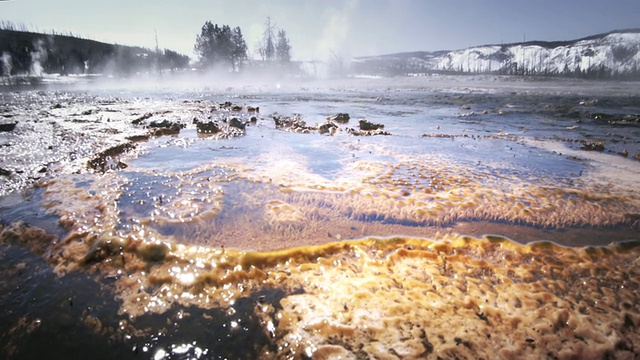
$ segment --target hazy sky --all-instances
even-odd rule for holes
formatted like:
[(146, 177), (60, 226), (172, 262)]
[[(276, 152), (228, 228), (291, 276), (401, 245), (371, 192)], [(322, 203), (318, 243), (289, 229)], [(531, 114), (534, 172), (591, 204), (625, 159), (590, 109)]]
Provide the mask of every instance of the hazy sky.
[(155, 29), (161, 48), (169, 48), (193, 57), (193, 47), (196, 37), (205, 21), (242, 27), (251, 54), (257, 54), (256, 45), (262, 34), (267, 16), (280, 28), (286, 30), (291, 42), (294, 59), (327, 59), (332, 51), (344, 57), (370, 55), (419, 50), (454, 50), (477, 45), (516, 42), (525, 40), (570, 40), (616, 29), (640, 28), (640, 0), (313, 0), (186, 0), (180, 1), (140, 0), (81, 1), (75, 0), (0, 0), (0, 20), (22, 23), (33, 29), (69, 32), (96, 40), (155, 48)]

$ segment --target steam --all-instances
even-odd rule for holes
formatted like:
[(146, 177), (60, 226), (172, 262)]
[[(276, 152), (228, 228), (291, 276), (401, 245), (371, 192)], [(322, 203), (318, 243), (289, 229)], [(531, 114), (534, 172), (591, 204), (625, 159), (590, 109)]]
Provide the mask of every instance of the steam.
[(6, 76), (11, 76), (12, 64), (12, 60), (11, 55), (7, 52), (3, 52), (1, 57), (0, 58), (0, 62), (2, 65), (3, 75)]
[(315, 54), (323, 61), (329, 65), (329, 71), (336, 73), (344, 72), (346, 69), (344, 68), (349, 61), (350, 57), (350, 51), (347, 42), (352, 18), (356, 13), (358, 5), (358, 0), (350, 0), (344, 3), (343, 9), (334, 9), (322, 33), (322, 36), (316, 45)]
[(42, 39), (38, 39), (38, 40), (34, 42), (34, 51), (30, 52), (31, 60), (31, 64), (30, 75), (33, 76), (38, 76), (38, 77), (42, 76), (44, 72), (44, 68), (42, 64), (46, 61), (47, 57), (47, 50), (44, 45), (44, 41)]
[(357, 7), (357, 0), (352, 0), (344, 3), (345, 4), (343, 9), (334, 9), (322, 33), (322, 36), (316, 46), (315, 53), (321, 56), (324, 61), (330, 59), (331, 50), (337, 53), (341, 53), (346, 50), (346, 42), (347, 40), (351, 22), (351, 18)]

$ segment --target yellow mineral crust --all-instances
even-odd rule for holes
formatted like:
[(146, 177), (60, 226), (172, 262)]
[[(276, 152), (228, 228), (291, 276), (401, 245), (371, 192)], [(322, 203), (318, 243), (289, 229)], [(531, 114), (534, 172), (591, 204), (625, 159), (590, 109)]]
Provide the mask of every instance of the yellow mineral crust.
[[(268, 252), (252, 252), (181, 245), (150, 239), (152, 234), (143, 234), (138, 238), (101, 237), (100, 256), (78, 258), (74, 268), (114, 278), (115, 294), (122, 302), (120, 312), (129, 316), (133, 327), (137, 316), (149, 313), (163, 314), (173, 306), (231, 309), (237, 300), (265, 289), (281, 289), (285, 294), (276, 305), (256, 303), (254, 310), (273, 344), (264, 349), (263, 358), (333, 358), (506, 358), (627, 358), (640, 353), (640, 312), (636, 304), (640, 301), (640, 246), (637, 242), (615, 244), (605, 247), (567, 248), (549, 243), (522, 245), (497, 237), (474, 238), (449, 236), (440, 241), (412, 238), (370, 238)], [(30, 242), (41, 242), (30, 228), (8, 227), (0, 235), (2, 241), (29, 246)], [(41, 252), (52, 264), (67, 265), (76, 258), (66, 256), (76, 241), (68, 239), (51, 247), (57, 251)], [(84, 239), (85, 250), (90, 241)]]
[[(274, 318), (264, 318), (264, 324), (276, 324), (273, 339), (278, 349), (277, 354), (265, 353), (265, 357), (290, 358), (314, 357), (375, 358), (538, 358), (552, 355), (559, 358), (601, 358), (611, 355), (622, 357), (640, 351), (640, 313), (636, 305), (640, 299), (640, 253), (637, 242), (598, 248), (566, 248), (548, 243), (521, 245), (499, 238), (482, 238), (450, 237), (442, 241), (403, 238), (359, 240), (270, 252), (249, 252), (170, 245), (165, 261), (154, 264), (147, 275), (134, 275), (119, 283), (124, 312), (133, 316), (149, 311), (162, 311), (174, 303), (207, 307), (228, 307), (237, 299), (263, 288), (282, 288), (288, 294), (280, 302), (281, 308)], [(255, 311), (265, 316), (258, 303)], [(138, 289), (132, 286), (131, 279), (138, 284)], [(155, 291), (144, 291), (150, 285)]]

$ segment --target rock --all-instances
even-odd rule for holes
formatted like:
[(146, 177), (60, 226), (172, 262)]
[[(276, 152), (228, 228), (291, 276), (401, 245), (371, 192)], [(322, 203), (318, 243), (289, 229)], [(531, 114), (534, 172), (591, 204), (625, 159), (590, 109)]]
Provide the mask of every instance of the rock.
[(247, 106), (247, 112), (252, 113), (259, 113), (259, 107), (257, 107)]
[(100, 171), (105, 172), (112, 169), (121, 168), (121, 161), (115, 161), (115, 158), (119, 156), (125, 152), (135, 148), (135, 144), (130, 142), (126, 143), (120, 144), (107, 149), (97, 154), (93, 159), (89, 160), (88, 165), (89, 168)]
[(253, 124), (257, 123), (257, 117), (253, 116), (252, 116), (250, 120), (251, 123)]
[(132, 123), (134, 125), (138, 125), (143, 121), (152, 117), (154, 115), (151, 113), (145, 113), (145, 114), (133, 120)]
[(629, 153), (627, 149), (624, 149), (621, 153), (620, 151), (620, 155), (622, 155), (624, 157), (628, 157)]
[(339, 123), (347, 123), (350, 119), (350, 117), (348, 113), (339, 113), (335, 115), (327, 118), (327, 120), (332, 121)]
[(11, 171), (5, 169), (0, 167), (0, 176), (10, 177), (9, 176), (11, 175)]
[(231, 110), (237, 112), (243, 111), (242, 110), (242, 106), (238, 105), (233, 105), (232, 107), (231, 105)]
[(385, 135), (392, 135), (388, 132), (383, 130), (384, 129), (368, 130), (357, 130), (352, 128), (348, 128), (347, 131), (350, 135), (357, 136), (364, 136)]
[(322, 134), (329, 133), (333, 135), (336, 131), (337, 131), (338, 127), (335, 123), (331, 122), (329, 122), (319, 126), (318, 129), (321, 135)]
[(155, 137), (171, 135), (175, 135), (179, 134), (181, 128), (179, 125), (175, 124), (170, 127), (166, 127), (154, 128), (150, 130), (150, 135)]
[(125, 138), (128, 140), (134, 142), (141, 142), (148, 141), (149, 139), (149, 135), (132, 135), (134, 136), (129, 136)]
[(221, 131), (221, 130), (217, 123), (210, 121), (206, 123), (200, 122), (196, 124), (197, 130), (198, 133), (209, 134), (215, 134)]
[(605, 149), (603, 142), (601, 141), (588, 142), (584, 141), (582, 146), (581, 148), (582, 150), (593, 151), (604, 151)]
[(360, 130), (367, 131), (382, 129), (384, 128), (384, 124), (378, 124), (370, 122), (364, 119), (359, 119), (359, 124)]
[(8, 123), (0, 124), (0, 132), (10, 132), (14, 130), (17, 124), (17, 122), (13, 122), (15, 123)]
[(273, 115), (274, 123), (275, 121), (276, 128), (288, 130), (293, 132), (304, 133), (310, 133), (314, 128), (308, 126), (305, 121), (301, 119), (299, 115), (295, 115), (292, 117), (283, 117), (279, 115)]
[(176, 128), (180, 129), (185, 127), (184, 125), (177, 122), (173, 122), (165, 119), (166, 120), (160, 121), (153, 121), (147, 125), (151, 128)]
[(233, 117), (235, 118), (232, 118), (228, 121), (229, 125), (229, 126), (234, 127), (239, 129), (244, 130), (246, 126), (246, 124), (237, 118)]

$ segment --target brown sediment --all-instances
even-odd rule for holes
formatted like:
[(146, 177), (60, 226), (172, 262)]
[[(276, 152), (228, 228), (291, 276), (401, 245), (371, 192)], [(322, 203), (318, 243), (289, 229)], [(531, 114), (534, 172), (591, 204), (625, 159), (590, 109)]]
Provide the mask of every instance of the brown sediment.
[[(349, 357), (435, 358), (440, 357), (528, 358), (553, 357), (631, 357), (640, 355), (640, 313), (635, 305), (640, 299), (640, 244), (636, 242), (611, 245), (606, 247), (566, 248), (550, 243), (520, 245), (499, 237), (472, 238), (450, 235), (439, 241), (414, 238), (373, 238), (267, 252), (256, 252), (188, 246), (158, 240), (151, 242), (148, 234), (140, 239), (126, 238), (113, 254), (91, 264), (79, 265), (74, 269), (90, 269), (101, 276), (118, 273), (114, 284), (117, 296), (122, 302), (121, 312), (130, 316), (127, 332), (155, 331), (137, 327), (136, 318), (145, 314), (162, 314), (172, 307), (197, 307), (207, 309), (232, 309), (234, 303), (266, 289), (279, 289), (284, 292), (275, 310), (268, 304), (257, 301), (253, 310), (270, 342), (261, 350), (262, 358), (299, 358), (334, 354)], [(48, 257), (50, 262), (61, 264), (65, 254)], [(2, 240), (16, 242), (15, 232), (9, 237), (1, 235)]]
[[(531, 357), (633, 356), (640, 353), (638, 328), (640, 315), (635, 307), (640, 291), (637, 242), (590, 248), (565, 248), (549, 243), (520, 245), (498, 237), (473, 238), (437, 234), (425, 240), (426, 232), (448, 225), (461, 224), (466, 219), (567, 228), (577, 224), (594, 227), (634, 223), (638, 197), (615, 187), (541, 182), (535, 185), (509, 175), (456, 166), (431, 158), (418, 162), (399, 157), (396, 163), (355, 161), (344, 171), (350, 175), (325, 181), (297, 168), (291, 172), (226, 164), (207, 165), (191, 171), (164, 174), (163, 184), (176, 193), (152, 204), (150, 214), (121, 208), (118, 204), (131, 180), (114, 171), (97, 178), (82, 174), (61, 176), (43, 185), (43, 207), (58, 215), (71, 233), (57, 242), (34, 229), (12, 227), (3, 230), (0, 240), (36, 249), (53, 265), (58, 273), (85, 271), (111, 279), (121, 305), (120, 313), (129, 317), (128, 331), (149, 332), (135, 320), (150, 313), (162, 316), (175, 307), (230, 310), (236, 302), (272, 288), (284, 292), (275, 311), (270, 305), (257, 303), (253, 310), (270, 342), (260, 352), (263, 358), (318, 356), (371, 357)], [(399, 234), (412, 228), (419, 237), (372, 238), (338, 242), (334, 240), (366, 235), (365, 227), (375, 234)], [(121, 221), (130, 218), (138, 221), (124, 228)], [(175, 230), (172, 237), (161, 234), (168, 227)], [(249, 248), (276, 250), (263, 252), (245, 250)], [(325, 244), (299, 247), (317, 241)]]
[[(636, 219), (627, 215), (640, 212), (639, 200), (635, 194), (611, 187), (583, 183), (577, 179), (565, 182), (532, 184), (516, 176), (442, 164), (437, 158), (422, 162), (399, 159), (396, 164), (356, 160), (345, 169), (346, 176), (329, 180), (313, 176), (300, 168), (287, 172), (286, 167), (273, 164), (274, 168), (252, 169), (239, 165), (223, 164), (205, 166), (189, 171), (159, 176), (163, 193), (152, 192), (128, 195), (122, 187), (129, 181), (112, 172), (80, 190), (73, 180), (60, 177), (45, 186), (45, 205), (66, 222), (69, 218), (95, 231), (115, 234), (118, 223), (132, 219), (131, 226), (117, 231), (124, 235), (142, 228), (173, 235), (176, 242), (196, 245), (233, 247), (243, 249), (272, 250), (295, 246), (318, 244), (346, 238), (358, 238), (363, 236), (400, 234), (416, 236), (434, 236), (437, 232), (450, 233), (457, 224), (480, 222), (560, 230), (576, 228), (610, 228), (624, 226), (636, 226)], [(141, 206), (120, 206), (115, 200), (113, 209), (104, 206), (109, 200), (126, 198)], [(484, 231), (472, 234), (506, 233), (495, 231), (489, 224)], [(214, 168), (226, 165), (227, 170), (220, 172)], [(527, 237), (524, 241), (537, 238)]]

